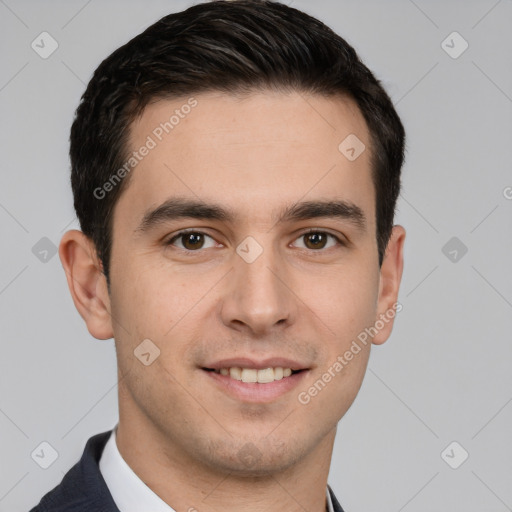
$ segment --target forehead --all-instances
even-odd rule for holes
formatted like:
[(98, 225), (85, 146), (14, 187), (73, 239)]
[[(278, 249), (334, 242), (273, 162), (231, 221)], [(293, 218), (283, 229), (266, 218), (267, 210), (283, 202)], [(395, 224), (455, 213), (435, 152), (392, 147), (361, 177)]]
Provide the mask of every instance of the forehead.
[[(130, 181), (115, 210), (130, 206), (123, 216), (139, 217), (148, 207), (157, 205), (173, 195), (224, 204), (247, 219), (257, 217), (263, 220), (266, 215), (278, 211), (280, 204), (319, 199), (347, 200), (357, 204), (373, 218), (374, 188), (371, 178), (369, 133), (364, 118), (353, 101), (341, 96), (333, 97), (268, 91), (242, 96), (212, 92), (176, 99), (159, 100), (150, 104), (130, 128), (129, 154), (138, 161), (129, 172)], [(359, 153), (363, 144), (367, 148), (354, 160), (352, 147)]]

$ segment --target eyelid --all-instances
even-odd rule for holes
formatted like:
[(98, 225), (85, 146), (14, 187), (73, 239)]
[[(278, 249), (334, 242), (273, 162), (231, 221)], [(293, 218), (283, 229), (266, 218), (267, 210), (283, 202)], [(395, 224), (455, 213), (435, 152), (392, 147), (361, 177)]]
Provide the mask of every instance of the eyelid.
[[(199, 229), (195, 228), (187, 228), (177, 232), (165, 241), (163, 245), (170, 246), (174, 246), (174, 242), (184, 235), (191, 233), (203, 235), (212, 239), (218, 244), (217, 240), (211, 235)], [(194, 251), (183, 249), (179, 247), (176, 248), (184, 251), (192, 253), (193, 252), (200, 252), (201, 249)]]
[[(344, 238), (338, 234), (335, 234), (324, 228), (309, 228), (304, 231), (300, 232), (294, 239), (294, 241), (308, 234), (313, 233), (318, 233), (325, 234), (335, 239), (339, 246), (346, 246), (348, 243)], [(314, 250), (312, 249), (309, 251), (319, 253), (326, 251), (322, 249)]]

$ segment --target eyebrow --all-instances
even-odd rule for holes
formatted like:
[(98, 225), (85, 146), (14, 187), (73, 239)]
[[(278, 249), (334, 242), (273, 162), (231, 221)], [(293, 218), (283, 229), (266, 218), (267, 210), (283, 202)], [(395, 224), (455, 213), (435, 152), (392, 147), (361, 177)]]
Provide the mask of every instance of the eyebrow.
[[(135, 232), (141, 234), (149, 231), (158, 225), (175, 220), (186, 218), (202, 220), (213, 220), (234, 223), (236, 216), (234, 211), (230, 208), (213, 203), (206, 203), (201, 201), (185, 198), (175, 197), (167, 200), (157, 207), (146, 212), (143, 217)], [(277, 215), (271, 216), (275, 223), (294, 222), (319, 218), (334, 218), (348, 221), (361, 231), (366, 231), (366, 217), (362, 209), (353, 203), (342, 200), (318, 200), (312, 201), (297, 202), (287, 206)]]

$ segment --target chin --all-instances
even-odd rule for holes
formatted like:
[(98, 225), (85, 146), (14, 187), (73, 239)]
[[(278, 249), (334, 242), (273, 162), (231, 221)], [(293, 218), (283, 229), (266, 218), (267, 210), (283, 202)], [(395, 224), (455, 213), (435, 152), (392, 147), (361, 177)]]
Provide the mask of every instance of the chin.
[(234, 442), (228, 439), (208, 449), (208, 465), (218, 471), (234, 474), (241, 477), (264, 477), (285, 471), (299, 462), (306, 454), (304, 448), (305, 442), (290, 441), (290, 439), (272, 443), (266, 438)]

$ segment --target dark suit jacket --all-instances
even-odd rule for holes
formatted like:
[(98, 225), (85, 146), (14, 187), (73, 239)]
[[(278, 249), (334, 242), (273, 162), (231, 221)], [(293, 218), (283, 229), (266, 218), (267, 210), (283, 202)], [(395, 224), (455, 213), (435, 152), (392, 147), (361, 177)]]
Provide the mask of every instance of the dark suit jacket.
[[(62, 482), (43, 497), (38, 505), (29, 512), (119, 512), (99, 469), (99, 461), (104, 447), (110, 436), (111, 430), (91, 437), (87, 442), (82, 456), (79, 462), (72, 467), (63, 478)], [(343, 510), (329, 487), (335, 512), (343, 512)]]

